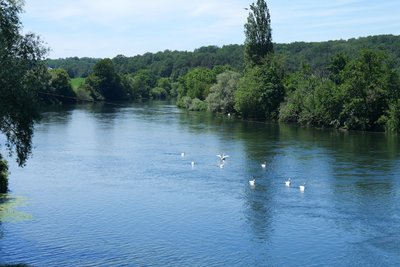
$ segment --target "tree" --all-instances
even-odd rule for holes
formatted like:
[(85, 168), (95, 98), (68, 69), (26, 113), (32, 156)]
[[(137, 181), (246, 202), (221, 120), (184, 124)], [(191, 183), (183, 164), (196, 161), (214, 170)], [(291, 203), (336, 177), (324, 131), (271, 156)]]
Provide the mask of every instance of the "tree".
[(93, 73), (87, 78), (86, 82), (92, 89), (92, 97), (95, 99), (99, 99), (103, 98), (106, 100), (112, 100), (110, 101), (119, 100), (123, 100), (127, 98), (127, 94), (121, 80), (121, 76), (115, 71), (113, 63), (110, 59), (104, 59), (99, 61), (94, 65), (93, 69)]
[(256, 4), (250, 4), (250, 12), (245, 25), (245, 65), (248, 66), (260, 65), (267, 54), (273, 53), (272, 33), (270, 16), (268, 8), (266, 2), (263, 0), (257, 0)]
[[(24, 35), (20, 33), (22, 26), (18, 16), (22, 9), (22, 1), (8, 0), (0, 0), (0, 67), (0, 109), (0, 131), (6, 138), (5, 145), (11, 157), (16, 152), (16, 159), (19, 166), (23, 166), (31, 153), (32, 147), (32, 139), (34, 124), (39, 118), (39, 113), (37, 104), (38, 98), (38, 93), (42, 87), (48, 84), (47, 70), (42, 61), (43, 58), (47, 51), (38, 37), (31, 33)], [(1, 156), (0, 170), (1, 176), (5, 173), (7, 164), (5, 164)]]
[(4, 159), (3, 158), (1, 154), (0, 155), (0, 193), (4, 193), (7, 192), (8, 186), (8, 165), (6, 160)]
[(179, 97), (188, 96), (193, 99), (196, 98), (203, 100), (208, 96), (209, 90), (211, 86), (215, 81), (215, 73), (211, 70), (203, 67), (199, 67), (189, 71), (186, 75), (182, 77), (181, 82), (183, 86), (181, 91), (179, 93)]
[(284, 72), (282, 64), (279, 58), (274, 55), (270, 55), (265, 61), (264, 65), (258, 65), (251, 68), (247, 68), (245, 74), (240, 80), (238, 89), (235, 95), (235, 109), (242, 114), (242, 116), (246, 118), (269, 119), (276, 119), (278, 116), (278, 110), (280, 103), (284, 100), (285, 92), (284, 86), (283, 84)]
[(209, 110), (215, 112), (219, 112), (221, 111), (227, 113), (234, 111), (234, 101), (235, 93), (237, 89), (240, 77), (240, 74), (232, 71), (227, 71), (217, 75), (217, 83), (210, 88), (210, 92), (206, 100), (207, 101)]
[(282, 104), (280, 108), (279, 119), (285, 122), (295, 122), (300, 124), (321, 127), (334, 127), (338, 126), (337, 118), (340, 112), (341, 104), (340, 98), (338, 96), (337, 87), (333, 81), (319, 77), (313, 74), (309, 66), (310, 65), (303, 65), (303, 70), (290, 75), (286, 80), (287, 96), (285, 103)]
[(65, 70), (61, 69), (50, 70), (51, 78), (51, 86), (54, 92), (55, 97), (57, 98), (59, 102), (64, 103), (72, 103), (76, 102), (76, 93), (73, 91), (72, 86), (70, 82), (70, 78), (68, 74)]
[(341, 74), (343, 82), (340, 87), (344, 97), (344, 102), (340, 117), (343, 127), (350, 129), (365, 130), (382, 130), (384, 126), (381, 118), (389, 106), (389, 98), (392, 86), (392, 73), (391, 61), (387, 54), (370, 50), (363, 50), (359, 58), (348, 63)]
[(131, 78), (131, 82), (132, 90), (134, 98), (149, 99), (151, 96), (151, 91), (157, 84), (156, 78), (150, 71), (146, 70), (140, 70), (135, 74), (133, 78)]
[(345, 68), (349, 61), (349, 57), (342, 53), (339, 53), (332, 57), (332, 58), (329, 65), (328, 64), (329, 78), (337, 85), (342, 83), (341, 77), (341, 73)]

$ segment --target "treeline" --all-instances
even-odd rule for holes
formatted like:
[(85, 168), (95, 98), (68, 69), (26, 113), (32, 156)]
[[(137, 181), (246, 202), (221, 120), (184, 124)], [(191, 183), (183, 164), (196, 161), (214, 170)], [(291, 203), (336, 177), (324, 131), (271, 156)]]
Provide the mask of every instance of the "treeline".
[(325, 74), (316, 73), (309, 65), (303, 65), (302, 69), (285, 77), (285, 100), (279, 106), (279, 120), (286, 122), (295, 122), (300, 124), (321, 127), (330, 127), (356, 130), (389, 131), (400, 131), (400, 80), (399, 69), (395, 68), (393, 58), (387, 53), (381, 51), (367, 50), (360, 50), (353, 60), (344, 54), (338, 54), (331, 58), (330, 63), (326, 66)]
[(351, 59), (355, 59), (361, 50), (369, 49), (383, 51), (385, 52), (394, 59), (394, 67), (400, 68), (400, 36), (392, 35), (378, 35), (365, 37), (355, 38), (347, 40), (340, 40), (321, 42), (313, 42), (309, 43), (305, 42), (296, 42), (288, 44), (274, 44), (275, 53), (284, 57), (285, 61), (285, 67), (288, 72), (294, 72), (301, 69), (303, 63), (307, 63), (315, 72), (322, 73), (326, 72), (326, 67), (330, 62), (331, 58), (337, 54), (342, 54), (346, 55)]
[(67, 62), (85, 62), (82, 66), (94, 65), (82, 76), (87, 75), (85, 83), (75, 90), (71, 90), (65, 83), (69, 74), (58, 70), (51, 70), (51, 80), (47, 95), (52, 99), (44, 98), (49, 102), (61, 102), (81, 100), (99, 100), (114, 101), (140, 99), (163, 99), (171, 97), (177, 98), (177, 106), (193, 110), (209, 110), (215, 112), (236, 113), (242, 117), (258, 119), (269, 119), (311, 126), (380, 131), (384, 130), (399, 131), (400, 108), (399, 95), (400, 36), (381, 35), (342, 41), (335, 41), (312, 43), (272, 44), (273, 49), (249, 67), (249, 59), (245, 59), (247, 45), (229, 45), (221, 48), (214, 46), (203, 47), (191, 52), (167, 51), (132, 57), (118, 56), (112, 59), (66, 59), (58, 62), (63, 64)]
[(83, 58), (73, 57), (69, 57), (71, 58), (59, 59), (48, 59), (47, 58), (46, 63), (49, 68), (56, 69), (63, 69), (68, 73), (69, 77), (73, 78), (82, 77), (87, 77), (92, 71), (93, 67), (100, 59), (84, 57)]
[[(238, 71), (243, 71), (244, 67), (243, 63), (244, 45), (227, 45), (222, 47), (212, 46), (202, 47), (191, 52), (183, 51), (174, 51), (166, 50), (162, 52), (152, 53), (148, 53), (131, 57), (120, 55), (112, 59), (115, 69), (119, 73), (128, 74), (134, 74), (141, 70), (146, 70), (155, 76), (171, 78), (174, 82), (190, 70), (196, 67), (212, 68), (218, 65), (229, 65), (234, 69)], [(307, 63), (316, 72), (325, 72), (331, 58), (336, 54), (341, 53), (346, 55), (353, 60), (361, 49), (371, 49), (384, 51), (394, 58), (394, 66), (400, 69), (400, 36), (390, 35), (379, 35), (345, 40), (339, 40), (323, 42), (295, 42), (287, 44), (274, 44), (275, 53), (282, 56), (285, 61), (285, 71), (291, 73), (301, 69), (303, 63)], [(94, 64), (101, 59), (72, 57), (63, 59), (48, 59), (46, 63), (51, 68), (60, 68), (65, 69), (71, 78), (82, 77), (87, 77), (91, 74)]]
[[(166, 50), (162, 52), (152, 53), (146, 53), (142, 55), (138, 55), (133, 57), (128, 57), (121, 55), (116, 56), (112, 60), (116, 72), (123, 74), (136, 74), (137, 72), (145, 70), (154, 76), (168, 78), (175, 81), (190, 70), (196, 67), (202, 67), (211, 68), (217, 65), (229, 65), (238, 70), (243, 69), (243, 45), (226, 45), (222, 47), (212, 46), (202, 47), (191, 52), (185, 51), (174, 51)], [(93, 67), (100, 59), (88, 58), (81, 58), (74, 57), (62, 59), (48, 59), (47, 64), (51, 69), (60, 68), (66, 70), (71, 78), (83, 77), (87, 77), (92, 73)]]

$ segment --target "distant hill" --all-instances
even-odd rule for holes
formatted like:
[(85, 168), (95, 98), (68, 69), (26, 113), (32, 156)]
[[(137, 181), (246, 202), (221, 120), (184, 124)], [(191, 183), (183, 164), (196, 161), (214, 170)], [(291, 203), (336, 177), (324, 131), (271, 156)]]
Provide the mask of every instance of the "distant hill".
[(357, 56), (359, 51), (363, 49), (368, 49), (381, 50), (387, 52), (394, 60), (394, 64), (396, 68), (400, 68), (400, 36), (390, 35), (376, 35), (378, 36), (373, 36), (349, 39), (350, 40), (343, 40), (320, 42), (296, 42), (288, 44), (275, 44), (275, 52), (282, 55), (285, 57), (287, 69), (290, 71), (298, 70), (303, 62), (309, 63), (313, 70), (322, 71), (325, 69), (332, 56), (338, 53), (344, 53), (353, 59)]
[[(159, 77), (169, 77), (176, 80), (194, 67), (204, 67), (211, 68), (217, 65), (229, 65), (239, 71), (243, 69), (243, 45), (228, 45), (221, 47), (211, 46), (202, 47), (191, 52), (183, 51), (174, 51), (166, 50), (162, 52), (152, 53), (148, 53), (131, 57), (120, 55), (112, 59), (117, 71), (121, 73), (135, 73), (141, 70), (148, 70), (155, 75)], [(284, 57), (287, 71), (292, 72), (298, 70), (304, 62), (309, 64), (313, 70), (318, 72), (323, 73), (332, 56), (338, 53), (342, 53), (346, 54), (351, 58), (355, 58), (361, 49), (370, 49), (386, 51), (394, 60), (394, 67), (400, 68), (400, 36), (390, 35), (378, 35), (373, 36), (343, 40), (320, 42), (296, 42), (288, 44), (275, 44), (275, 51)], [(93, 66), (99, 59), (91, 58), (80, 58), (74, 57), (63, 59), (51, 59), (47, 60), (48, 66), (52, 68), (62, 68), (66, 70), (72, 78), (77, 77), (84, 77), (88, 76)]]
[(71, 78), (83, 77), (87, 77), (91, 71), (96, 62), (100, 60), (100, 59), (84, 57), (82, 58), (75, 57), (71, 57), (69, 58), (51, 59), (47, 59), (47, 66), (54, 69), (59, 68), (65, 69), (68, 73)]

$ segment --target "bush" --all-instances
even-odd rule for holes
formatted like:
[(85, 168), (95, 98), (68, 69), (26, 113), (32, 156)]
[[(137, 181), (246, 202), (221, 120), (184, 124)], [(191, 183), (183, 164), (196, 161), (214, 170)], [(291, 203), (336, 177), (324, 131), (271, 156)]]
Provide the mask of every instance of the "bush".
[(184, 97), (179, 98), (177, 102), (177, 106), (180, 108), (183, 108), (188, 109), (190, 106), (192, 102), (192, 99), (191, 98), (187, 96), (182, 96)]
[(164, 99), (166, 98), (168, 94), (166, 90), (165, 89), (160, 87), (156, 87), (156, 88), (151, 89), (151, 97), (154, 99)]
[(8, 189), (8, 165), (6, 160), (2, 158), (1, 153), (0, 155), (0, 193), (6, 193)]
[(397, 102), (392, 103), (389, 107), (388, 114), (386, 122), (386, 130), (389, 132), (400, 132), (400, 100), (395, 101)]
[(208, 106), (207, 103), (197, 98), (193, 99), (189, 107), (189, 110), (194, 111), (203, 111), (207, 110)]
[(91, 102), (93, 101), (93, 97), (91, 95), (90, 89), (86, 86), (85, 85), (81, 85), (77, 90), (76, 88), (76, 95), (78, 102)]
[(210, 92), (206, 100), (209, 110), (213, 112), (219, 112), (221, 111), (227, 113), (234, 112), (234, 103), (235, 93), (237, 89), (240, 77), (240, 74), (232, 71), (227, 71), (222, 73), (217, 76), (217, 83), (210, 88)]

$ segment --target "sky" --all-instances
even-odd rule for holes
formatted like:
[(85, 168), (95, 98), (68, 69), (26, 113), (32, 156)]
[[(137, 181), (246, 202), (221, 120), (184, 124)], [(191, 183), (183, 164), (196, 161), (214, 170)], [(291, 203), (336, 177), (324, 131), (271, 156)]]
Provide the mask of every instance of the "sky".
[[(105, 0), (26, 0), (24, 11), (21, 17), (25, 32), (33, 32), (39, 35), (50, 49), (49, 58), (81, 57), (110, 58), (120, 55), (133, 56), (140, 54), (169, 50), (190, 51), (203, 46), (213, 45), (244, 44), (244, 27), (249, 11), (244, 9), (256, 0)], [(322, 41), (354, 38), (380, 34), (389, 34), (400, 35), (400, 0), (267, 0), (271, 21), (273, 41), (279, 43), (289, 43), (297, 41)]]

